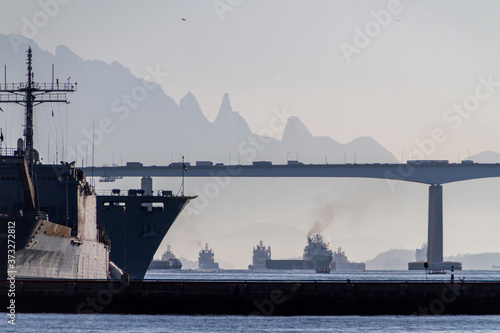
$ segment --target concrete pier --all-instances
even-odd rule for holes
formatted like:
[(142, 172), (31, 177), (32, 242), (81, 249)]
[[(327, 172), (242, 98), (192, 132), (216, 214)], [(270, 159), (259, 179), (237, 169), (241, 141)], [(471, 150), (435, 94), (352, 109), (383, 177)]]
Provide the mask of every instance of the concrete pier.
[(428, 248), (427, 259), (428, 263), (435, 263), (443, 261), (443, 209), (442, 186), (438, 184), (429, 186), (429, 196), (428, 219)]
[(124, 313), (147, 314), (219, 314), (242, 315), (376, 315), (390, 314), (411, 315), (444, 314), (500, 314), (500, 282), (460, 282), (456, 283), (395, 281), (391, 282), (343, 281), (191, 281), (121, 281), (43, 280), (16, 280), (15, 285), (15, 297), (8, 296), (8, 290), (13, 288), (9, 280), (0, 280), (0, 301), (5, 307), (14, 298), (16, 313)]
[(428, 269), (433, 271), (450, 270), (461, 270), (463, 265), (459, 262), (443, 262), (443, 190), (441, 184), (434, 184), (429, 187), (428, 225), (428, 239), (427, 262), (411, 262), (408, 264), (409, 270), (423, 270)]

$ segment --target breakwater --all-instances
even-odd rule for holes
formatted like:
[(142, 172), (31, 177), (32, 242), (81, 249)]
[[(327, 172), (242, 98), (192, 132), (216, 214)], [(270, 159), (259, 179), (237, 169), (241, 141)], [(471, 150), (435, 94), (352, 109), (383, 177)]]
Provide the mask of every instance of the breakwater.
[[(425, 282), (405, 281), (399, 282), (359, 281), (296, 281), (122, 281), (76, 280), (16, 280), (15, 297), (16, 313), (28, 312), (35, 313), (47, 312), (62, 313), (124, 313), (147, 314), (220, 314), (255, 315), (380, 315), (389, 314), (412, 315), (443, 314), (500, 314), (500, 282)], [(10, 281), (0, 279), (0, 298), (5, 310), (12, 298), (8, 296)]]

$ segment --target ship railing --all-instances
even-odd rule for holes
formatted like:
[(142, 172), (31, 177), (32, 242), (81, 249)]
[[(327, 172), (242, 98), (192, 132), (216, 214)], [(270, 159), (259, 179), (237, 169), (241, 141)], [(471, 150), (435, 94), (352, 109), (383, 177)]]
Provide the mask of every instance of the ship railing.
[[(69, 83), (60, 83), (56, 81), (52, 83), (44, 83), (32, 82), (31, 86), (33, 89), (47, 91), (47, 90), (64, 91), (73, 92), (71, 91), (76, 91), (77, 84)], [(4, 91), (9, 92), (11, 91), (24, 89), (28, 88), (28, 82), (23, 82), (21, 83), (0, 83), (0, 91)]]
[(33, 211), (29, 212), (24, 212), (24, 216), (31, 219), (31, 218), (36, 219), (40, 219), (48, 221), (48, 214), (42, 211)]
[(23, 156), (25, 152), (14, 148), (1, 148), (0, 146), (0, 156)]
[(172, 191), (166, 190), (155, 190), (151, 192), (153, 193), (149, 195), (144, 193), (146, 192), (144, 190), (138, 189), (121, 190), (119, 189), (114, 189), (110, 190), (99, 190), (95, 192), (99, 196), (118, 196), (116, 197), (125, 196), (135, 196), (148, 197), (152, 196), (173, 197), (177, 195), (174, 195)]

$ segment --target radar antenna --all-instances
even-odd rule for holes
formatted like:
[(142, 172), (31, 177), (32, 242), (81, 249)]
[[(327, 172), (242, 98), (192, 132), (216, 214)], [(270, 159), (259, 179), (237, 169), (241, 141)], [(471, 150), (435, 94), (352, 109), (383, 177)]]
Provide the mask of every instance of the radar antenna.
[(68, 77), (68, 83), (64, 83), (60, 84), (58, 80), (54, 85), (53, 79), (51, 83), (38, 83), (34, 81), (34, 74), (32, 71), (32, 51), (30, 46), (27, 52), (27, 82), (23, 83), (8, 83), (0, 84), (0, 103), (16, 103), (25, 107), (25, 128), (24, 133), (25, 141), (23, 149), (30, 171), (35, 160), (34, 143), (33, 139), (34, 137), (33, 107), (43, 103), (63, 103), (70, 104), (66, 98), (66, 94), (72, 92), (76, 91), (77, 84), (70, 83)]

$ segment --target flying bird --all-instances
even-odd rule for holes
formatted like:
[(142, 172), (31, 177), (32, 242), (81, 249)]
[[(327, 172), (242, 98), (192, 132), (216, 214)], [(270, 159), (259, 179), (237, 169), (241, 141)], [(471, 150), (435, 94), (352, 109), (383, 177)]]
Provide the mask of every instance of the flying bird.
[(185, 18), (181, 18), (182, 21), (186, 21), (186, 19)]

